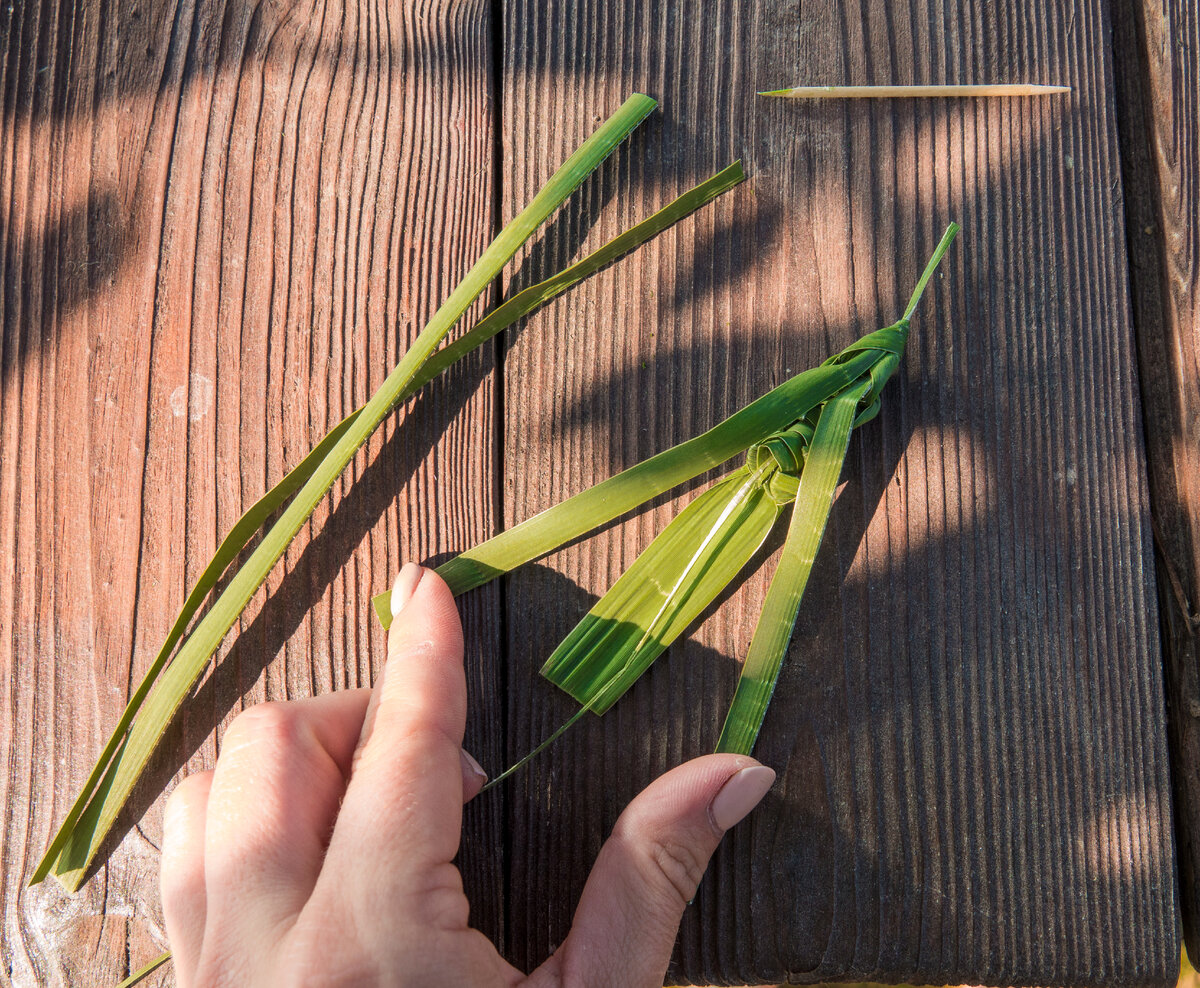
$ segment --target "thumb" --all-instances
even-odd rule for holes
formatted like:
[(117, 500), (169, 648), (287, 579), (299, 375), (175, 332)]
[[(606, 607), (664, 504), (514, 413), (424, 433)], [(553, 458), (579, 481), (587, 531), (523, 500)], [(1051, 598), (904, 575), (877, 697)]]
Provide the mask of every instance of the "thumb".
[[(563, 984), (594, 986), (620, 983), (631, 986), (662, 986), (681, 919), (724, 832), (744, 817), (758, 804), (774, 782), (774, 771), (745, 756), (707, 755), (674, 768), (647, 787), (624, 810), (599, 855), (583, 891), (570, 934), (553, 957), (543, 966)], [(531, 981), (536, 985), (543, 973), (540, 969)]]

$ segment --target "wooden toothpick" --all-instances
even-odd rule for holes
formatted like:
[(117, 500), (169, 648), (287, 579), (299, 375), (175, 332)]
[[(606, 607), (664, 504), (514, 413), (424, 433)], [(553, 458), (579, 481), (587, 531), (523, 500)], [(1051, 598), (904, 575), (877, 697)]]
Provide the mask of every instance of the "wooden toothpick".
[(997, 97), (1032, 96), (1067, 93), (1071, 91), (1069, 86), (1002, 84), (998, 85), (917, 85), (911, 86), (889, 85), (867, 86), (806, 86), (756, 93), (761, 96), (807, 99), (832, 98), (917, 98), (940, 97)]

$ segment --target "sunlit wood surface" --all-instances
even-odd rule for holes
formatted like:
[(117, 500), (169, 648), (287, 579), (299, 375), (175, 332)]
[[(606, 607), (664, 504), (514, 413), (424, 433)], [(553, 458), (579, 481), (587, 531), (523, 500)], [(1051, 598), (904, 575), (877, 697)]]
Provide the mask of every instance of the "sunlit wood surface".
[[(111, 984), (165, 948), (156, 877), (163, 791), (182, 773), (212, 766), (224, 725), (246, 704), (369, 683), (383, 652), (367, 603), (404, 559), (438, 560), (708, 426), (788, 376), (897, 316), (926, 257), (951, 218), (965, 230), (927, 296), (879, 419), (857, 432), (791, 652), (756, 753), (781, 776), (762, 808), (726, 838), (685, 918), (669, 980), (705, 984), (851, 979), (917, 983), (1129, 985), (1173, 982), (1178, 962), (1176, 866), (1151, 513), (1166, 532), (1188, 617), (1197, 606), (1194, 388), (1196, 384), (1196, 25), (1183, 0), (925, 3), (443, 0), (388, 4), (17, 0), (0, 8), (0, 746), (2, 975), (14, 984)], [(24, 883), (197, 575), (231, 522), (334, 424), (369, 395), (480, 250), (585, 136), (634, 89), (657, 96), (662, 107), (607, 161), (490, 293), (497, 297), (554, 270), (738, 157), (750, 181), (485, 348), (386, 422), (255, 599), (134, 802), (109, 861), (77, 896)], [(622, 806), (655, 775), (713, 746), (774, 564), (770, 554), (603, 719), (591, 718), (468, 813), (462, 864), (476, 922), (517, 965), (534, 966), (561, 942), (591, 862)], [(472, 714), (467, 746), (495, 773), (570, 716), (571, 701), (535, 676), (542, 659), (689, 495), (688, 491), (464, 599)], [(780, 101), (753, 94), (796, 84), (1064, 83), (1070, 95), (988, 100)], [(1193, 47), (1171, 48), (1164, 10)]]

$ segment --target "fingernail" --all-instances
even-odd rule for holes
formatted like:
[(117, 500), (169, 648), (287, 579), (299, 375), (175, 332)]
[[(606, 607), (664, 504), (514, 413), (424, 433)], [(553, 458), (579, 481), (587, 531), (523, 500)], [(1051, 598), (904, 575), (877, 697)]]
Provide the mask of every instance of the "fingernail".
[(488, 780), (488, 775), (470, 753), (463, 749), (460, 752), (460, 759), (465, 773), (476, 776), (484, 783)]
[(770, 767), (757, 765), (742, 769), (731, 777), (713, 799), (710, 805), (710, 818), (719, 831), (726, 831), (743, 819), (762, 799), (771, 787), (777, 775)]
[(421, 566), (410, 561), (404, 565), (399, 572), (394, 582), (390, 602), (390, 608), (393, 619), (397, 616), (413, 595), (422, 577), (424, 571)]

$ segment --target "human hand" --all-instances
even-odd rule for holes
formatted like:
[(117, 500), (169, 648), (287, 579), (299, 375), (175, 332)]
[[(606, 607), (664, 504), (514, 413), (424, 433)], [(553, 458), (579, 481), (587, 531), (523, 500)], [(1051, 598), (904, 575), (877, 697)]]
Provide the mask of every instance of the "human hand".
[(554, 954), (527, 978), (501, 958), (490, 941), (467, 925), (469, 907), (453, 860), (460, 844), (462, 804), (477, 794), (486, 778), (461, 747), (467, 711), (462, 634), (453, 598), (438, 575), (409, 563), (394, 584), (387, 664), (373, 690), (349, 690), (295, 702), (258, 704), (237, 717), (226, 733), (215, 770), (191, 775), (172, 792), (165, 812), (161, 883), (164, 913), (180, 986), (268, 985), (661, 986), (683, 913), (721, 836), (756, 805), (774, 781), (774, 773), (746, 756), (709, 755), (681, 765), (654, 781), (622, 812), (584, 887), (570, 934)]

